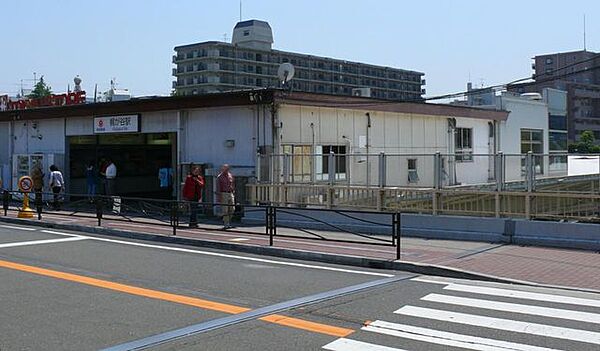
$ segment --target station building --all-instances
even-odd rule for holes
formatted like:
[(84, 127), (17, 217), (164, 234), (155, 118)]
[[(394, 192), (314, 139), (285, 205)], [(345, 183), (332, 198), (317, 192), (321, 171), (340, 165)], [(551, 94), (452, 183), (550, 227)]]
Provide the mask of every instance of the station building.
[[(4, 188), (12, 189), (19, 176), (27, 174), (35, 163), (40, 163), (46, 170), (50, 164), (56, 164), (64, 171), (68, 193), (85, 193), (85, 167), (91, 162), (97, 165), (105, 158), (111, 158), (117, 166), (117, 192), (122, 195), (178, 197), (180, 184), (190, 163), (202, 164), (209, 183), (205, 199), (212, 200), (212, 178), (223, 163), (230, 164), (239, 181), (238, 192), (243, 196), (243, 182), (265, 181), (278, 183), (287, 172), (287, 181), (319, 183), (330, 180), (328, 163), (323, 156), (332, 152), (336, 154), (334, 179), (338, 182), (353, 185), (376, 185), (378, 168), (375, 155), (382, 153), (390, 155), (387, 166), (387, 183), (391, 185), (428, 187), (433, 185), (433, 153), (462, 154), (458, 160), (456, 156), (445, 158), (446, 184), (488, 182), (493, 174), (493, 161), (488, 157), (474, 160), (469, 154), (504, 152), (521, 153), (520, 131), (528, 129), (542, 130), (545, 144), (548, 136), (547, 119), (526, 118), (510, 120), (508, 111), (412, 102), (396, 102), (367, 98), (284, 91), (275, 88), (200, 95), (150, 98), (136, 98), (126, 101), (51, 107), (0, 112), (0, 163)], [(157, 171), (165, 167), (174, 170), (173, 187), (161, 189)], [(519, 167), (515, 177), (520, 179), (522, 175)], [(278, 156), (289, 154), (291, 161)]]

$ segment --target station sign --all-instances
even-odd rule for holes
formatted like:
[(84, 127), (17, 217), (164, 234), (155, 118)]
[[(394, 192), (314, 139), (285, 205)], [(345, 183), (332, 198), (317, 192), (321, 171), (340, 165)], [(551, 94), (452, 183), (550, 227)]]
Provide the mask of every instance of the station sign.
[(140, 132), (140, 114), (132, 114), (130, 115), (100, 116), (94, 118), (94, 134), (115, 133), (135, 133)]

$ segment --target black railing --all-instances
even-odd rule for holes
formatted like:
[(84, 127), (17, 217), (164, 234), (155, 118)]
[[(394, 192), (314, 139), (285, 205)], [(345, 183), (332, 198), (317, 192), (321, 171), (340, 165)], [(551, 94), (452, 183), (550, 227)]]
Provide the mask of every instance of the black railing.
[[(215, 224), (216, 216), (212, 215), (213, 209), (233, 206), (233, 217), (240, 217), (244, 214), (258, 213), (264, 214), (264, 218), (253, 219), (264, 224), (265, 232), (249, 230), (257, 226), (239, 226), (233, 232), (268, 236), (270, 246), (274, 245), (275, 237), (297, 238), (309, 240), (319, 240), (371, 245), (392, 246), (396, 247), (396, 259), (400, 259), (401, 217), (399, 212), (391, 213), (387, 212), (280, 207), (272, 205), (251, 205), (202, 202), (196, 204), (198, 213), (204, 216), (205, 224)], [(166, 226), (171, 227), (173, 236), (177, 235), (177, 231), (182, 225), (182, 218), (189, 214), (193, 202), (185, 201), (131, 197), (115, 197), (100, 195), (90, 196), (83, 194), (59, 194), (35, 192), (29, 195), (34, 197), (31, 211), (37, 214), (37, 219), (42, 220), (45, 215), (87, 218), (94, 218), (97, 222), (97, 226), (102, 226), (103, 221), (137, 222), (145, 225)], [(10, 211), (21, 211), (24, 193), (4, 190), (2, 194), (2, 206), (6, 217)], [(278, 232), (278, 228), (287, 228), (285, 233)], [(364, 230), (355, 230), (357, 226), (362, 226)], [(373, 219), (372, 215), (379, 217), (379, 221)], [(235, 209), (241, 209), (236, 214)], [(215, 228), (200, 228), (206, 230)]]

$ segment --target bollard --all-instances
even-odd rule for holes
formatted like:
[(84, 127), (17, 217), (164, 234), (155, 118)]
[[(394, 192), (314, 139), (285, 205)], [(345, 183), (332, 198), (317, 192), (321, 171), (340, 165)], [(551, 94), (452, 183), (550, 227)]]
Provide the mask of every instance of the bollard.
[(3, 195), (3, 204), (4, 216), (7, 216), (11, 194), (6, 190), (4, 190)]
[(179, 213), (178, 208), (178, 204), (177, 202), (173, 202), (171, 208), (171, 215), (172, 235), (176, 237), (176, 232), (178, 225), (179, 219), (178, 217)]
[(275, 234), (275, 211), (274, 207), (270, 206), (268, 206), (265, 213), (266, 217), (266, 233), (269, 237), (269, 246), (273, 246), (273, 237)]
[(43, 194), (40, 192), (35, 192), (35, 204), (38, 217), (38, 220), (41, 220), (42, 218), (43, 204)]
[(396, 260), (400, 260), (401, 256), (401, 214), (400, 212), (396, 212), (393, 216), (394, 217), (393, 222), (393, 231), (395, 235), (396, 253)]
[(98, 222), (98, 226), (101, 226), (101, 223), (103, 215), (103, 205), (104, 205), (101, 197), (99, 196), (97, 196), (95, 201), (96, 207), (96, 214)]

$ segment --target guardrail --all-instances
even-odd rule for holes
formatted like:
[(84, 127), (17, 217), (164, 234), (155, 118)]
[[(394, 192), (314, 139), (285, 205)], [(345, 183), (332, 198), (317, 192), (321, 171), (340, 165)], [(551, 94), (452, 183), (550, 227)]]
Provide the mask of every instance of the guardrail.
[(530, 219), (569, 220), (600, 223), (600, 194), (570, 192), (485, 191), (448, 189), (425, 189), (391, 187), (387, 188), (331, 185), (273, 184), (249, 184), (250, 204), (256, 204), (312, 208), (373, 210), (383, 212), (394, 212), (431, 214), (436, 215), (440, 214), (493, 217), (510, 217)]
[[(172, 236), (177, 235), (177, 230), (183, 225), (190, 222), (186, 220), (192, 210), (209, 217), (217, 207), (234, 207), (234, 214), (239, 216), (242, 212), (260, 212), (264, 214), (263, 221), (264, 231), (245, 233), (265, 235), (269, 237), (269, 245), (273, 246), (276, 237), (291, 237), (312, 240), (320, 240), (372, 245), (396, 246), (396, 259), (400, 259), (401, 216), (399, 211), (383, 214), (389, 217), (389, 224), (375, 223), (368, 219), (369, 215), (381, 216), (379, 212), (346, 209), (334, 210), (321, 209), (318, 216), (299, 208), (292, 209), (271, 204), (225, 204), (219, 203), (180, 201), (174, 200), (108, 196), (97, 195), (91, 198), (83, 194), (61, 194), (56, 202), (52, 193), (29, 193), (33, 198), (30, 204), (32, 210), (31, 214), (39, 220), (48, 214), (70, 217), (77, 217), (96, 220), (96, 225), (101, 226), (107, 221), (144, 223), (144, 225), (170, 227)], [(387, 230), (390, 235), (380, 234), (374, 235), (367, 232), (361, 232), (336, 225), (332, 220), (336, 215), (368, 225), (376, 225)], [(22, 200), (25, 193), (5, 190), (2, 194), (2, 206), (5, 217), (11, 212), (22, 211)], [(305, 219), (319, 223), (330, 231), (317, 231), (285, 225), (285, 221), (278, 220), (278, 215), (283, 215), (288, 218)], [(287, 228), (286, 234), (278, 233), (278, 228)], [(340, 232), (347, 234), (342, 237), (336, 234)], [(238, 231), (245, 231), (242, 226)], [(55, 208), (60, 206), (61, 210)]]

